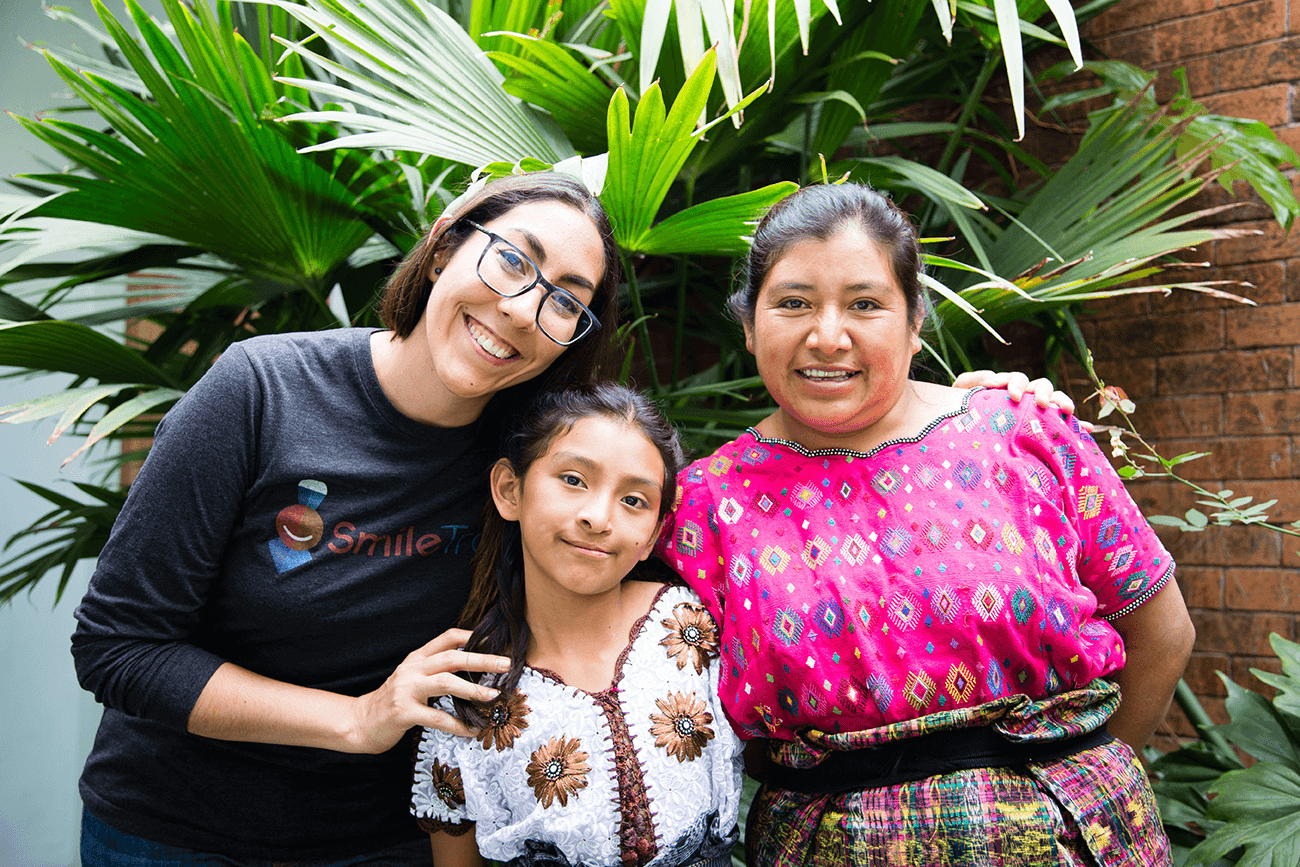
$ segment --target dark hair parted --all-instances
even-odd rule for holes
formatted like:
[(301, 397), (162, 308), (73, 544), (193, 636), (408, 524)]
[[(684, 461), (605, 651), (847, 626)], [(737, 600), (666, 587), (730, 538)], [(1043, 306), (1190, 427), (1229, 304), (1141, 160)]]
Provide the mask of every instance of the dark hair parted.
[(733, 316), (746, 325), (753, 325), (758, 295), (772, 268), (800, 241), (811, 240), (825, 241), (848, 226), (854, 226), (881, 245), (886, 252), (894, 277), (904, 294), (910, 321), (918, 324), (924, 318), (925, 302), (921, 281), (922, 263), (916, 231), (908, 215), (887, 198), (866, 185), (846, 183), (810, 186), (797, 191), (770, 208), (757, 227), (743, 273), (743, 283), (729, 298), (727, 308)]
[(555, 172), (537, 172), (505, 177), (491, 181), (455, 205), (455, 211), (443, 214), (447, 219), (430, 230), (387, 281), (377, 309), (382, 322), (401, 340), (410, 336), (423, 315), (436, 284), (429, 279), (434, 260), (441, 252), (451, 256), (475, 231), (467, 221), (486, 224), (527, 203), (552, 201), (572, 207), (591, 219), (601, 238), (604, 257), (602, 273), (589, 306), (603, 325), (568, 348), (548, 369), (532, 380), (506, 390), (513, 405), (519, 406), (540, 390), (563, 387), (572, 383), (592, 381), (612, 371), (614, 341), (618, 328), (618, 285), (620, 278), (619, 258), (609, 218), (596, 197), (576, 179)]
[[(515, 416), (503, 435), (501, 454), (517, 478), (523, 479), (535, 461), (547, 454), (554, 442), (584, 418), (603, 417), (623, 423), (643, 434), (656, 448), (664, 462), (660, 519), (671, 509), (676, 495), (676, 478), (686, 461), (675, 430), (651, 400), (635, 390), (613, 383), (596, 383), (540, 394), (527, 409)], [(490, 498), (484, 508), (482, 536), (473, 558), (471, 593), (459, 620), (462, 627), (473, 630), (466, 651), (506, 655), (513, 661), (509, 672), (494, 684), (506, 696), (513, 694), (523, 670), (530, 637), (527, 621), (520, 523), (503, 519)], [(470, 726), (485, 725), (483, 707), (455, 697), (456, 714)], [(469, 672), (468, 678), (478, 681), (483, 676)]]

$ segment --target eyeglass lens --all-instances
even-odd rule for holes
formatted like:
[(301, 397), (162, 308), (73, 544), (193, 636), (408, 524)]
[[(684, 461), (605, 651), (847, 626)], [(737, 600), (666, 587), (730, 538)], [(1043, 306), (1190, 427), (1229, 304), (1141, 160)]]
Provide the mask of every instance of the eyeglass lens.
[[(508, 297), (519, 295), (537, 284), (540, 276), (533, 262), (512, 245), (501, 239), (494, 239), (479, 262), (479, 277), (497, 294)], [(547, 336), (558, 343), (568, 343), (584, 335), (591, 326), (590, 318), (574, 297), (563, 290), (550, 287), (538, 307), (537, 322)]]

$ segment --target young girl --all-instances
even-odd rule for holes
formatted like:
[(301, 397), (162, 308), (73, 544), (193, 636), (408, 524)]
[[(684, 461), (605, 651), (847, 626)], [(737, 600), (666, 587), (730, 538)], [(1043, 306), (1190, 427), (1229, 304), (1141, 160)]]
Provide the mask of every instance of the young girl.
[(484, 858), (520, 864), (724, 867), (736, 838), (741, 783), (740, 746), (718, 704), (717, 628), (692, 590), (628, 576), (651, 552), (661, 521), (675, 498), (675, 476), (685, 461), (672, 428), (647, 399), (621, 386), (607, 384), (543, 395), (506, 436), (504, 455), (492, 468), (483, 540), (475, 556), (472, 592), (462, 622), (477, 625), (465, 650), (510, 656), (512, 669), (485, 682), (501, 690), (489, 706), (455, 701), (455, 712), (478, 733), (473, 740), (426, 728), (418, 751), (412, 811), (431, 834), (436, 865), (481, 864)]

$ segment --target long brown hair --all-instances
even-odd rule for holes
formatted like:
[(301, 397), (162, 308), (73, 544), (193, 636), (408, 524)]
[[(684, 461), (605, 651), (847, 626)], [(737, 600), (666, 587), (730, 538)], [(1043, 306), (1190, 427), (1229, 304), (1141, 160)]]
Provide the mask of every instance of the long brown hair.
[[(636, 391), (614, 383), (599, 383), (541, 394), (529, 408), (517, 416), (503, 438), (501, 454), (517, 478), (523, 479), (532, 464), (547, 453), (553, 443), (583, 418), (603, 416), (636, 428), (654, 445), (665, 463), (659, 517), (666, 515), (676, 497), (676, 477), (686, 461), (675, 430), (650, 399)], [(503, 519), (489, 498), (484, 510), (482, 535), (472, 561), (473, 574), (470, 595), (460, 619), (461, 627), (473, 630), (465, 650), (509, 656), (512, 662), (509, 672), (493, 684), (506, 696), (513, 694), (523, 669), (530, 638), (527, 620), (520, 523)], [(455, 697), (456, 712), (470, 726), (483, 726), (485, 719), (481, 706)]]

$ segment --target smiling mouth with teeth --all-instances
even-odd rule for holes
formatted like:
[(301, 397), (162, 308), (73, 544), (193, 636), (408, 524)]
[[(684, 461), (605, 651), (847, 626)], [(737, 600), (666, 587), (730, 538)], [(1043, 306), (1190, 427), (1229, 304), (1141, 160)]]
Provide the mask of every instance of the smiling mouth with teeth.
[(475, 341), (484, 351), (496, 358), (506, 360), (519, 354), (511, 348), (497, 344), (486, 330), (478, 326), (476, 322), (467, 317), (466, 321), (468, 330)]
[(813, 381), (836, 382), (843, 382), (857, 375), (860, 371), (838, 370), (802, 369), (797, 371), (801, 377)]

